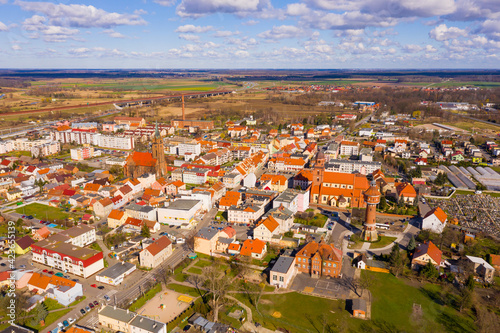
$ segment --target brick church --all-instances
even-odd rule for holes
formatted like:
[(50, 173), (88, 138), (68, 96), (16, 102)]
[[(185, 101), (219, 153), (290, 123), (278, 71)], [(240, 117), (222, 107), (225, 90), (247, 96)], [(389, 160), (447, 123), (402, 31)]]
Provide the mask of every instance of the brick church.
[(156, 123), (155, 134), (152, 143), (152, 153), (146, 152), (134, 152), (127, 157), (126, 163), (124, 169), (125, 176), (136, 178), (146, 173), (154, 173), (157, 177), (161, 177), (167, 175), (167, 166), (165, 157), (163, 141), (160, 135), (157, 124)]

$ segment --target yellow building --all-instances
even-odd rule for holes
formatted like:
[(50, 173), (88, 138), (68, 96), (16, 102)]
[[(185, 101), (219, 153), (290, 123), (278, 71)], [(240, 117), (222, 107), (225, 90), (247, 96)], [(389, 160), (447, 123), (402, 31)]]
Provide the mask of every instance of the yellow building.
[(35, 243), (34, 242), (29, 236), (25, 236), (15, 240), (15, 253), (21, 255), (25, 254), (31, 250), (31, 245)]

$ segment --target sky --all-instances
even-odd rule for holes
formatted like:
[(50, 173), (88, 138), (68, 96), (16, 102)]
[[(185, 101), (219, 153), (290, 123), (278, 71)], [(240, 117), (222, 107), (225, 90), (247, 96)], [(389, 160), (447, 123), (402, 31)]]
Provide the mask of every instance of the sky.
[(220, 68), (347, 69), (400, 69), (473, 68), (500, 69), (500, 0), (210, 0), (157, 0), (39, 1), (0, 0), (0, 68), (73, 68), (216, 69)]

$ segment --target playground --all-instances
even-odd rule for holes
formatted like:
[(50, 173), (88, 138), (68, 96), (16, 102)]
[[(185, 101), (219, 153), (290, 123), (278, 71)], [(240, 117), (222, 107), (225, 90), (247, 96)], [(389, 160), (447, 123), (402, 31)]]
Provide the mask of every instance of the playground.
[(195, 298), (170, 290), (160, 292), (137, 311), (137, 313), (155, 320), (162, 322), (169, 322), (185, 310), (194, 299)]

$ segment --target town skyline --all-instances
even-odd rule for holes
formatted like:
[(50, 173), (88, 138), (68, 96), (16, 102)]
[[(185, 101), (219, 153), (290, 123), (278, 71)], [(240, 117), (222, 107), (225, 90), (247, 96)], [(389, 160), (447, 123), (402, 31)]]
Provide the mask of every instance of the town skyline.
[(70, 2), (35, 2), (0, 0), (0, 68), (86, 68), (161, 69), (165, 68), (228, 69), (324, 69), (329, 68), (348, 69), (352, 68), (423, 69), (489, 69), (498, 68), (500, 48), (500, 7), (492, 1), (478, 0), (472, 2), (448, 0), (437, 3), (432, 2), (360, 0), (339, 2), (312, 0), (290, 2), (273, 0), (233, 1), (188, 0), (105, 3), (94, 1)]

